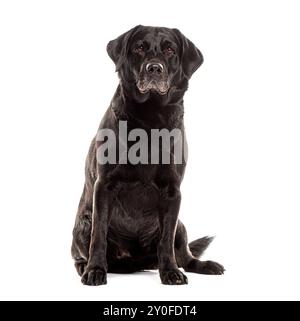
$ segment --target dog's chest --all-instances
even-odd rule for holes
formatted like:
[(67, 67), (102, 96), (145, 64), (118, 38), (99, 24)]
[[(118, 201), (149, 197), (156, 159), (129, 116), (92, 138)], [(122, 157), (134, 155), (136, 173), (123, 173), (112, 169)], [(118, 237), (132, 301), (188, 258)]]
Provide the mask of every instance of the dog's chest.
[(159, 201), (159, 191), (152, 181), (146, 182), (123, 183), (120, 189), (117, 194), (117, 202), (121, 209), (126, 215), (131, 216), (144, 218), (144, 216), (150, 215), (156, 212), (158, 207)]

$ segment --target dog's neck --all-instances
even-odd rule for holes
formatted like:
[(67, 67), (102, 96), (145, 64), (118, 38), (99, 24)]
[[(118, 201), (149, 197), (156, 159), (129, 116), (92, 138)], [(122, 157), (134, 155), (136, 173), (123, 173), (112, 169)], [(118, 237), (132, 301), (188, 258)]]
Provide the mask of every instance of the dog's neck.
[[(117, 89), (113, 99), (112, 109), (115, 115), (118, 120), (126, 120), (136, 126), (142, 128), (165, 128), (169, 129), (176, 128), (181, 128), (183, 124), (184, 107), (183, 104), (183, 96), (184, 92), (178, 92), (173, 88), (169, 89), (172, 91), (169, 95), (161, 96), (157, 94), (149, 94), (145, 100), (137, 99), (128, 94), (128, 91), (120, 84)], [(172, 96), (172, 99), (168, 98)]]

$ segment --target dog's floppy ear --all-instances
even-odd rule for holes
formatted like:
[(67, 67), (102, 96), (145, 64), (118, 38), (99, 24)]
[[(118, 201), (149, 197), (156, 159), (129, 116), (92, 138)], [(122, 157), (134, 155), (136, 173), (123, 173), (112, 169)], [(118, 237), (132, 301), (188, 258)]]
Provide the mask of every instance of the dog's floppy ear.
[(107, 52), (111, 59), (112, 59), (116, 66), (116, 71), (118, 71), (126, 59), (126, 56), (128, 48), (128, 42), (130, 38), (140, 26), (140, 25), (137, 26), (131, 29), (117, 38), (109, 42), (107, 46)]
[(203, 56), (199, 49), (188, 39), (177, 29), (173, 29), (179, 39), (179, 40), (181, 44), (181, 58), (182, 70), (186, 78), (190, 79), (193, 73), (200, 67), (203, 62), (204, 61)]

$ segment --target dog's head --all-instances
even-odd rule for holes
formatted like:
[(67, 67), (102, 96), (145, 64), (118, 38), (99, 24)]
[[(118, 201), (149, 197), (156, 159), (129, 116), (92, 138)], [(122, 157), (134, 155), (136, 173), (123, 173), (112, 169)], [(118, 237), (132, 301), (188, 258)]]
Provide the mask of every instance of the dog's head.
[(159, 27), (153, 27), (137, 26), (123, 34), (116, 39), (109, 42), (107, 48), (107, 52), (115, 64), (121, 80), (122, 85), (125, 86), (134, 98), (145, 101), (150, 95), (163, 96), (169, 93), (170, 89), (186, 90), (188, 81), (192, 75), (203, 62), (203, 57), (199, 49), (178, 30)]

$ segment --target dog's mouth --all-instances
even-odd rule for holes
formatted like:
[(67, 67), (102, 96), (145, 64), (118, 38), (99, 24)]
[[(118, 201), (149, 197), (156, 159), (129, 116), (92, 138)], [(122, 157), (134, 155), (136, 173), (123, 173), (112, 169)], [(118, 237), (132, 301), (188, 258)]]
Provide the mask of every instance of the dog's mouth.
[(139, 80), (137, 83), (137, 87), (140, 93), (144, 94), (147, 93), (151, 91), (153, 91), (160, 94), (161, 95), (165, 95), (168, 91), (170, 86), (168, 82), (167, 81), (159, 80), (151, 79), (153, 80)]

